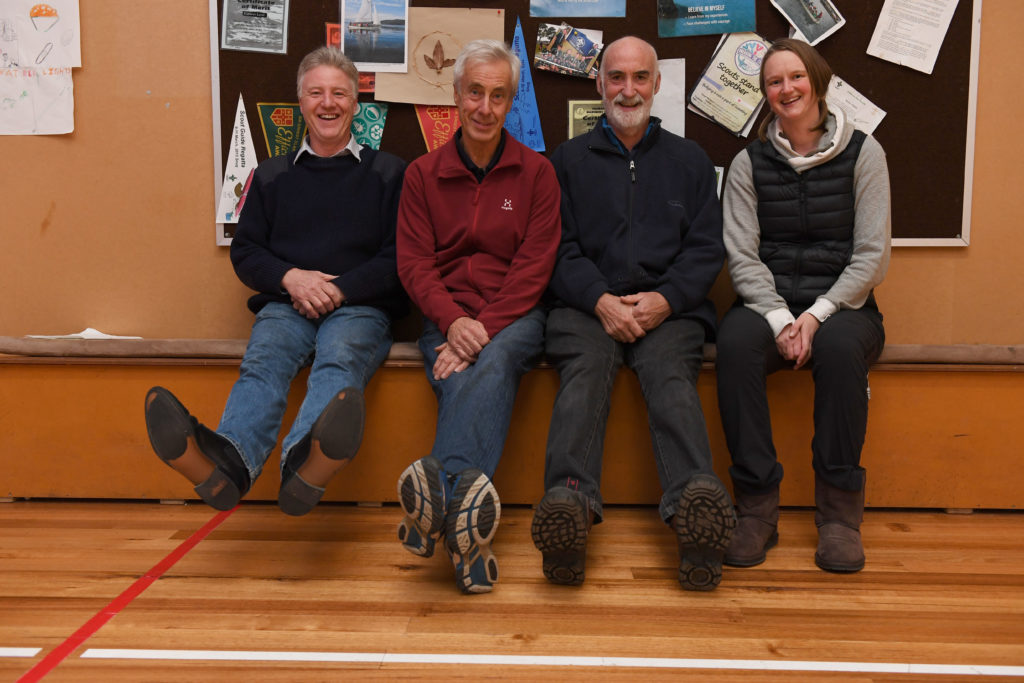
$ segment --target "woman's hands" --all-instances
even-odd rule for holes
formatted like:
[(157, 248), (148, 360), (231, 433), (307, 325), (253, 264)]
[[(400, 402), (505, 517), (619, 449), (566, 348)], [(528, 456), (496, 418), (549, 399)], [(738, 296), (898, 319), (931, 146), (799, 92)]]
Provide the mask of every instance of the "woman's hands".
[(786, 326), (776, 339), (777, 348), (782, 357), (795, 363), (794, 369), (800, 369), (811, 357), (813, 337), (820, 327), (821, 323), (812, 314), (804, 312), (798, 317), (795, 322)]

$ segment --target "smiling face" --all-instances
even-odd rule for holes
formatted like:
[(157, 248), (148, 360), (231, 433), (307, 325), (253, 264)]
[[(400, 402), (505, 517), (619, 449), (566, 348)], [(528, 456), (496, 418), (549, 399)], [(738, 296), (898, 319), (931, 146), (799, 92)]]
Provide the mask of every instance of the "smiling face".
[(468, 64), (455, 92), (454, 97), (462, 127), (463, 145), (472, 158), (479, 164), (478, 156), (484, 159), (484, 166), (489, 161), (499, 142), (502, 128), (513, 99), (512, 84), (513, 75), (511, 67), (504, 59), (484, 62), (472, 62)]
[(660, 75), (658, 71), (656, 53), (650, 45), (637, 38), (624, 38), (614, 42), (606, 48), (597, 84), (607, 118), (617, 136), (625, 143), (627, 139), (642, 136), (649, 120), (654, 96), (660, 88)]
[(765, 95), (770, 107), (784, 130), (807, 131), (815, 127), (820, 117), (818, 96), (815, 92), (805, 64), (793, 51), (781, 50), (772, 54), (762, 65)]
[(327, 65), (320, 65), (308, 71), (303, 77), (300, 92), (300, 108), (308, 129), (311, 147), (315, 153), (321, 156), (331, 156), (345, 147), (348, 143), (351, 134), (350, 129), (356, 106), (356, 87), (350, 78), (340, 69)]

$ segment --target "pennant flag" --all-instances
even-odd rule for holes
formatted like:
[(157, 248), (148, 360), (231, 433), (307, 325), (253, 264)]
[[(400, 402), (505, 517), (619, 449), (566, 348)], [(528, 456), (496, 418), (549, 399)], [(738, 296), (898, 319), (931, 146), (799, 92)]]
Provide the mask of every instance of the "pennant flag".
[(505, 129), (521, 143), (538, 152), (546, 151), (542, 133), (538, 107), (530, 69), (530, 60), (527, 54), (520, 18), (518, 16), (512, 46), (513, 51), (521, 61), (521, 72), (518, 91), (505, 121)]
[(244, 191), (249, 181), (249, 176), (256, 169), (257, 159), (242, 97), (240, 92), (221, 191), (218, 200), (217, 223), (237, 223), (242, 207)]
[(258, 111), (269, 156), (273, 157), (287, 154), (298, 150), (305, 135), (306, 126), (298, 104), (294, 103), (257, 103)]
[(438, 149), (450, 140), (461, 124), (456, 106), (432, 105), (424, 105), (416, 104), (414, 107), (427, 148), (428, 152)]
[(351, 130), (357, 142), (376, 150), (380, 148), (388, 107), (387, 103), (371, 103), (359, 102), (351, 126)]

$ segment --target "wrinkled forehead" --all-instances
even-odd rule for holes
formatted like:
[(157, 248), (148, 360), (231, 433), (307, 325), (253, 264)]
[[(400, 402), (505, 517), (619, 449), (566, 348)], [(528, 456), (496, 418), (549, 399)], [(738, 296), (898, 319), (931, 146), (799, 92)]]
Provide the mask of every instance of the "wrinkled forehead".
[(614, 42), (606, 48), (601, 64), (601, 73), (632, 73), (647, 72), (652, 75), (656, 74), (658, 69), (656, 51), (652, 46), (642, 40), (630, 38), (625, 38)]

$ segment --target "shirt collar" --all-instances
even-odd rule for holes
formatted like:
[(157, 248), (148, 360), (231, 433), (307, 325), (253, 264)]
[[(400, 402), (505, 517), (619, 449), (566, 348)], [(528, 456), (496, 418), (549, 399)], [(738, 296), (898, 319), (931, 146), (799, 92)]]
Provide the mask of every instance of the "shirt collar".
[[(357, 162), (361, 161), (360, 153), (361, 147), (355, 138), (355, 136), (350, 134), (349, 140), (346, 146), (342, 150), (331, 156), (336, 157), (350, 154), (355, 158)], [(314, 157), (321, 156), (314, 152), (309, 143), (309, 135), (305, 136), (294, 160), (296, 163), (302, 155), (307, 153)]]
[(499, 143), (491, 159), (485, 168), (481, 168), (475, 164), (463, 147), (462, 136), (463, 132), (461, 127), (455, 131), (455, 142), (458, 153), (461, 160), (468, 170), (477, 178), (478, 182), (482, 182), (483, 178), (496, 166), (504, 151), (506, 139), (506, 130), (502, 128)]
[[(613, 128), (609, 122), (605, 114), (599, 120), (604, 131), (608, 139), (621, 152), (628, 155), (631, 151), (626, 149), (615, 133)], [(641, 140), (637, 143), (636, 148), (640, 147), (651, 132), (656, 121), (655, 117), (651, 116)]]

